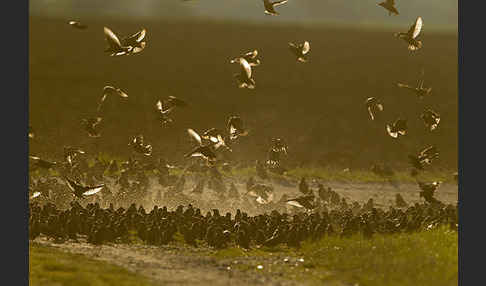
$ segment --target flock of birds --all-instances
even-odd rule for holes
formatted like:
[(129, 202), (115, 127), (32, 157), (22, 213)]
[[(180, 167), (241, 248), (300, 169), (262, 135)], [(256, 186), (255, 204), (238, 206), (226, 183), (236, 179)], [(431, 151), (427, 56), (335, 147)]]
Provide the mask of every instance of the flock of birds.
[[(241, 136), (247, 136), (249, 132), (240, 116), (231, 114), (226, 123), (226, 129), (212, 128), (199, 132), (189, 127), (187, 131), (195, 146), (185, 154), (185, 158), (198, 157), (203, 159), (184, 168), (180, 176), (169, 173), (176, 168), (163, 160), (146, 159), (152, 157), (152, 145), (144, 141), (144, 136), (140, 134), (130, 138), (128, 146), (143, 159), (139, 160), (131, 158), (120, 167), (117, 161), (105, 162), (98, 158), (94, 166), (89, 167), (83, 149), (64, 146), (64, 162), (54, 162), (30, 155), (30, 170), (42, 169), (43, 175), (53, 174), (48, 171), (55, 168), (71, 192), (71, 196), (66, 195), (58, 179), (35, 180), (31, 177), (29, 189), (30, 199), (35, 201), (30, 208), (31, 238), (41, 233), (57, 237), (74, 237), (78, 234), (86, 234), (93, 241), (113, 241), (125, 235), (128, 229), (138, 226), (140, 239), (157, 244), (169, 240), (178, 231), (183, 234), (187, 242), (193, 244), (198, 239), (206, 240), (209, 245), (221, 246), (232, 240), (247, 247), (250, 241), (266, 245), (272, 240), (296, 245), (308, 233), (319, 235), (334, 232), (332, 228), (339, 228), (342, 233), (363, 231), (367, 235), (380, 229), (397, 231), (420, 228), (424, 221), (430, 226), (430, 215), (415, 215), (426, 211), (434, 213), (432, 221), (441, 221), (457, 225), (456, 208), (444, 205), (434, 198), (434, 192), (441, 185), (440, 181), (427, 183), (416, 181), (421, 190), (420, 195), (427, 202), (410, 208), (405, 211), (393, 209), (387, 212), (374, 208), (372, 201), (362, 206), (358, 205), (350, 206), (334, 192), (319, 185), (316, 196), (303, 177), (299, 185), (300, 196), (289, 198), (285, 193), (277, 202), (272, 185), (255, 182), (252, 176), (247, 183), (245, 197), (253, 197), (253, 204), (246, 202), (245, 208), (261, 207), (265, 210), (274, 210), (276, 214), (251, 217), (238, 210), (237, 218), (231, 219), (231, 214), (222, 217), (216, 212), (203, 217), (191, 204), (199, 201), (192, 201), (182, 192), (187, 172), (198, 174), (192, 194), (202, 194), (205, 184), (216, 192), (222, 205), (230, 204), (229, 199), (241, 199), (234, 183), (227, 188), (223, 179), (224, 175), (216, 167), (221, 166), (224, 172), (231, 169), (230, 164), (218, 160), (218, 152), (233, 152), (231, 147)], [(104, 27), (104, 34), (108, 45), (104, 51), (112, 57), (135, 55), (146, 49), (146, 28), (128, 37), (120, 37), (108, 27)], [(268, 179), (267, 170), (283, 175), (286, 170), (281, 163), (282, 156), (287, 154), (288, 147), (281, 138), (273, 138), (265, 161), (256, 163), (257, 176), (263, 180)], [(229, 63), (239, 65), (241, 71), (233, 75), (239, 88), (255, 89), (257, 85), (251, 69), (261, 65), (257, 49), (232, 58)], [(163, 198), (160, 189), (155, 196), (156, 203), (188, 203), (188, 208), (183, 212), (180, 204), (174, 212), (156, 207), (148, 215), (142, 207), (137, 211), (133, 202), (138, 200), (141, 204), (150, 192), (150, 180), (145, 174), (148, 170), (159, 176), (159, 185), (168, 189)], [(103, 106), (111, 98), (127, 98), (128, 94), (118, 87), (106, 85), (98, 105), (96, 117), (82, 119), (81, 125), (89, 137), (96, 138), (102, 136), (99, 128)], [(186, 101), (177, 97), (170, 96), (155, 103), (155, 111), (164, 125), (173, 122), (172, 113), (189, 105)], [(435, 146), (429, 146), (416, 155), (408, 155), (414, 177), (439, 157)], [(418, 17), (407, 32), (394, 33), (394, 36), (406, 42), (411, 53), (422, 48), (422, 41), (418, 39), (423, 25), (422, 17)], [(301, 43), (289, 43), (289, 49), (299, 63), (307, 63), (311, 45), (308, 40)], [(394, 123), (385, 125), (388, 135), (396, 139), (407, 134), (407, 119), (398, 118)], [(429, 132), (436, 130), (440, 121), (440, 115), (434, 110), (426, 109), (420, 116)], [(396, 86), (412, 91), (420, 99), (431, 94), (431, 87), (424, 87), (423, 71), (416, 87), (401, 83)], [(364, 103), (373, 122), (379, 113), (384, 111), (384, 105), (379, 98), (371, 97)], [(266, 15), (280, 15), (274, 8), (287, 2), (263, 0)], [(94, 198), (85, 209), (76, 200), (70, 203), (71, 208), (64, 211), (55, 208), (69, 202), (72, 196), (82, 200)], [(275, 210), (287, 211), (287, 207), (311, 211), (296, 215), (290, 220)], [(388, 0), (379, 4), (392, 14), (399, 15), (393, 0)], [(113, 186), (119, 186), (120, 190), (114, 194), (107, 184), (98, 182), (107, 180), (106, 173), (116, 180)], [(88, 29), (80, 21), (69, 21), (69, 25), (77, 29)], [(106, 210), (99, 206), (97, 193), (103, 194), (103, 203), (111, 205)], [(388, 172), (379, 166), (373, 166), (372, 170), (378, 174), (386, 176)], [(397, 198), (397, 206), (407, 206), (402, 197)], [(29, 138), (35, 140), (35, 132), (29, 125)], [(126, 211), (122, 205), (132, 204)], [(121, 206), (116, 212), (113, 204)], [(43, 200), (44, 208), (38, 205)], [(412, 223), (413, 219), (421, 221)]]

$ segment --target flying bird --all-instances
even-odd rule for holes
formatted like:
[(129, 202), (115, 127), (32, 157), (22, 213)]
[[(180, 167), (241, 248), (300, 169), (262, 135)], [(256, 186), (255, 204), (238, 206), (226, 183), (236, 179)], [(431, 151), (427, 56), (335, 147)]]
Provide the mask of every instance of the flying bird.
[(395, 0), (386, 0), (383, 2), (377, 4), (380, 6), (381, 6), (386, 9), (389, 13), (389, 15), (396, 14), (394, 15), (399, 15), (399, 13), (395, 6)]
[(387, 124), (386, 127), (387, 132), (390, 136), (394, 138), (398, 138), (401, 136), (406, 135), (407, 130), (408, 128), (407, 124), (407, 120), (405, 119), (398, 118), (392, 125)]
[(90, 118), (82, 119), (81, 123), (84, 129), (88, 134), (89, 138), (90, 137), (96, 138), (101, 136), (100, 132), (96, 127), (102, 120), (102, 118), (100, 117), (93, 117), (95, 118)]
[(35, 138), (35, 134), (33, 129), (31, 125), (29, 125), (28, 130), (28, 138), (33, 139)]
[(258, 54), (258, 50), (255, 49), (255, 50), (248, 52), (244, 54), (239, 57), (235, 58), (230, 61), (230, 63), (239, 63), (239, 58), (243, 58), (244, 59), (248, 62), (251, 67), (257, 66), (261, 63), (259, 59), (257, 59)]
[(439, 154), (438, 149), (434, 146), (429, 146), (421, 151), (418, 155), (408, 155), (409, 161), (411, 165), (415, 168), (419, 170), (423, 170), (426, 165), (430, 165), (434, 160), (438, 158)]
[(89, 186), (83, 185), (76, 181), (70, 179), (66, 177), (65, 179), (67, 183), (68, 186), (75, 196), (79, 198), (83, 198), (87, 196), (93, 195), (99, 192), (105, 185), (106, 184), (102, 184), (94, 186)]
[(67, 23), (71, 26), (75, 28), (83, 30), (87, 28), (87, 26), (78, 21), (72, 20), (71, 20)]
[(440, 121), (440, 114), (430, 109), (426, 109), (422, 114), (421, 117), (426, 127), (431, 131), (435, 130), (437, 128)]
[(152, 146), (149, 144), (144, 145), (144, 139), (143, 135), (140, 134), (132, 138), (129, 144), (127, 145), (132, 146), (132, 147), (135, 152), (142, 154), (146, 156), (150, 156), (152, 153)]
[(98, 113), (101, 109), (102, 105), (108, 96), (118, 96), (124, 98), (128, 98), (128, 95), (123, 91), (119, 88), (118, 88), (111, 86), (108, 85), (103, 88), (103, 94), (101, 98), (100, 102), (98, 106)]
[(112, 56), (118, 56), (127, 55), (131, 53), (134, 48), (135, 47), (129, 46), (122, 46), (122, 44), (120, 41), (119, 37), (110, 29), (104, 26), (104, 30), (105, 38), (108, 44), (108, 46), (104, 51), (111, 54), (109, 55)]
[(56, 166), (57, 164), (57, 162), (51, 162), (40, 158), (35, 156), (29, 156), (29, 159), (32, 160), (34, 166), (39, 168), (46, 169), (50, 169)]
[(144, 27), (143, 29), (136, 33), (131, 36), (123, 38), (120, 43), (124, 46), (132, 47), (132, 50), (128, 53), (132, 54), (135, 54), (141, 52), (146, 46), (146, 39), (145, 41), (146, 34), (146, 30)]
[(192, 138), (197, 142), (199, 146), (196, 147), (184, 156), (187, 158), (190, 157), (201, 157), (207, 161), (207, 163), (210, 163), (215, 161), (216, 159), (216, 155), (214, 151), (213, 142), (209, 143), (210, 144), (203, 145), (201, 137), (197, 132), (192, 129), (187, 129), (187, 131), (191, 138)]
[(64, 152), (64, 158), (66, 162), (70, 165), (72, 165), (72, 162), (78, 154), (85, 154), (85, 152), (83, 150), (69, 146), (64, 146), (63, 150)]
[(421, 99), (425, 96), (430, 94), (432, 90), (432, 88), (430, 87), (426, 88), (425, 86), (424, 88), (424, 78), (423, 80), (424, 74), (424, 70), (422, 70), (421, 75), (421, 76), (419, 79), (416, 87), (413, 87), (409, 85), (400, 83), (396, 83), (399, 88), (405, 88), (414, 92), (419, 99)]
[(203, 139), (208, 140), (214, 143), (214, 148), (217, 149), (222, 146), (226, 147), (229, 151), (233, 151), (227, 146), (222, 134), (223, 134), (219, 129), (215, 128), (211, 128), (206, 131), (200, 136)]
[(248, 130), (245, 129), (243, 123), (242, 119), (238, 116), (234, 115), (229, 117), (227, 125), (229, 130), (230, 138), (230, 140), (234, 140), (238, 138), (240, 136), (245, 136), (248, 134)]
[(168, 109), (170, 109), (176, 107), (187, 107), (188, 105), (189, 104), (185, 101), (174, 96), (169, 96), (165, 103), (166, 103)]
[(240, 66), (240, 73), (235, 74), (233, 75), (237, 80), (239, 89), (240, 88), (244, 88), (253, 89), (256, 87), (256, 83), (254, 79), (252, 77), (252, 69), (248, 61), (243, 58), (238, 58), (238, 62)]
[(383, 104), (377, 98), (373, 97), (369, 97), (366, 101), (366, 106), (371, 119), (372, 120), (374, 120), (375, 116), (375, 114), (374, 116), (376, 110), (381, 111), (383, 111)]
[(289, 44), (289, 48), (294, 55), (296, 56), (298, 61), (301, 62), (307, 62), (307, 56), (310, 50), (310, 44), (308, 41), (304, 41), (306, 42), (299, 44), (295, 44), (291, 42), (287, 43)]
[(288, 2), (288, 0), (283, 0), (271, 2), (270, 0), (263, 0), (265, 10), (265, 14), (270, 15), (280, 15), (278, 14), (280, 13), (276, 12), (275, 7), (276, 6), (284, 4)]
[(394, 36), (405, 41), (408, 45), (408, 50), (411, 51), (415, 51), (419, 50), (422, 46), (422, 42), (421, 41), (417, 39), (422, 29), (423, 23), (422, 17), (418, 17), (415, 22), (411, 26), (408, 32), (399, 32), (394, 34)]
[(311, 195), (300, 196), (295, 198), (286, 200), (287, 204), (297, 207), (302, 208), (308, 209), (310, 210), (315, 208), (316, 207), (314, 201), (315, 196), (311, 194)]
[(162, 122), (162, 124), (170, 123), (173, 121), (169, 116), (174, 107), (164, 109), (164, 107), (161, 100), (158, 100), (157, 104), (156, 102), (156, 110), (158, 115), (159, 115)]

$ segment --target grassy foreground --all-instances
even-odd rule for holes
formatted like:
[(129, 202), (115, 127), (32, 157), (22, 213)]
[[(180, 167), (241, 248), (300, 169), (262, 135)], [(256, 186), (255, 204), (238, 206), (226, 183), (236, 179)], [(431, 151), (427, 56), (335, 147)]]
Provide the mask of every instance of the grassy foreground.
[(38, 285), (47, 286), (51, 285), (88, 286), (106, 286), (110, 285), (123, 286), (130, 286), (134, 285), (141, 286), (145, 286), (152, 285), (148, 279), (128, 271), (120, 267), (87, 258), (81, 255), (67, 253), (48, 247), (30, 244), (29, 249), (29, 285), (34, 286)]
[[(305, 242), (297, 252), (282, 246), (275, 248), (263, 248), (246, 251), (236, 248), (231, 248), (213, 252), (213, 256), (217, 259), (232, 261), (240, 261), (234, 267), (252, 272), (265, 271), (290, 279), (294, 279), (313, 285), (368, 285), (441, 285), (458, 285), (458, 237), (456, 232), (444, 228), (411, 234), (377, 235), (368, 241), (358, 236), (349, 238), (327, 237), (317, 242)], [(259, 270), (258, 265), (262, 265)]]

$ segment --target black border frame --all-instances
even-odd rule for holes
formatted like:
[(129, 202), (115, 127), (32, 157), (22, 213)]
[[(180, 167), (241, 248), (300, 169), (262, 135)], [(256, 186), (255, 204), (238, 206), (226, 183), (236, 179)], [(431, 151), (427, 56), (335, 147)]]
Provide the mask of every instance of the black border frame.
[[(27, 131), (28, 123), (29, 69), (28, 61), (29, 53), (29, 1), (6, 1), (3, 5), (3, 30), (6, 34), (3, 38), (3, 57), (7, 64), (3, 66), (3, 84), (4, 110), (3, 121), (8, 128), (4, 131), (3, 150), (8, 162), (4, 162), (5, 171), (3, 192), (4, 196), (2, 212), (4, 216), (5, 228), (2, 238), (4, 248), (3, 259), (7, 264), (4, 272), (3, 283), (7, 285), (28, 285), (28, 209), (27, 196), (28, 174), (28, 146)], [(479, 154), (484, 145), (482, 140), (482, 113), (484, 106), (479, 102), (475, 104), (472, 100), (483, 99), (484, 61), (483, 27), (481, 14), (483, 10), (472, 5), (482, 3), (478, 1), (458, 1), (458, 64), (459, 152), (459, 257), (459, 285), (481, 285), (483, 270), (483, 252), (477, 247), (484, 244), (481, 216), (484, 192), (481, 188), (481, 176), (484, 172)], [(464, 39), (467, 33), (470, 41), (465, 50)], [(470, 166), (467, 170), (467, 182), (464, 173), (466, 161)], [(467, 133), (471, 135), (466, 143)], [(463, 63), (467, 57), (467, 66)]]

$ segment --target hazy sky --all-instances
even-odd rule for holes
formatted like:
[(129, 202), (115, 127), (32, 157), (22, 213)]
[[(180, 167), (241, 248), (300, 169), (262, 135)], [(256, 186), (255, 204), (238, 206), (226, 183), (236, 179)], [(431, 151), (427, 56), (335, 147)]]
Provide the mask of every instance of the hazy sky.
[(188, 1), (176, 0), (30, 0), (30, 15), (44, 15), (54, 17), (79, 18), (84, 17), (106, 17), (148, 19), (170, 19), (177, 18), (230, 20), (239, 21), (275, 23), (330, 24), (338, 25), (392, 27), (397, 26), (410, 25), (417, 16), (421, 16), (424, 20), (424, 28), (435, 29), (457, 30), (458, 14), (458, 0), (397, 0), (396, 5), (401, 15), (395, 16), (389, 16), (385, 9), (376, 5), (381, 0), (289, 0), (286, 4), (276, 7), (282, 15), (276, 17), (263, 14), (263, 0), (192, 0)]

